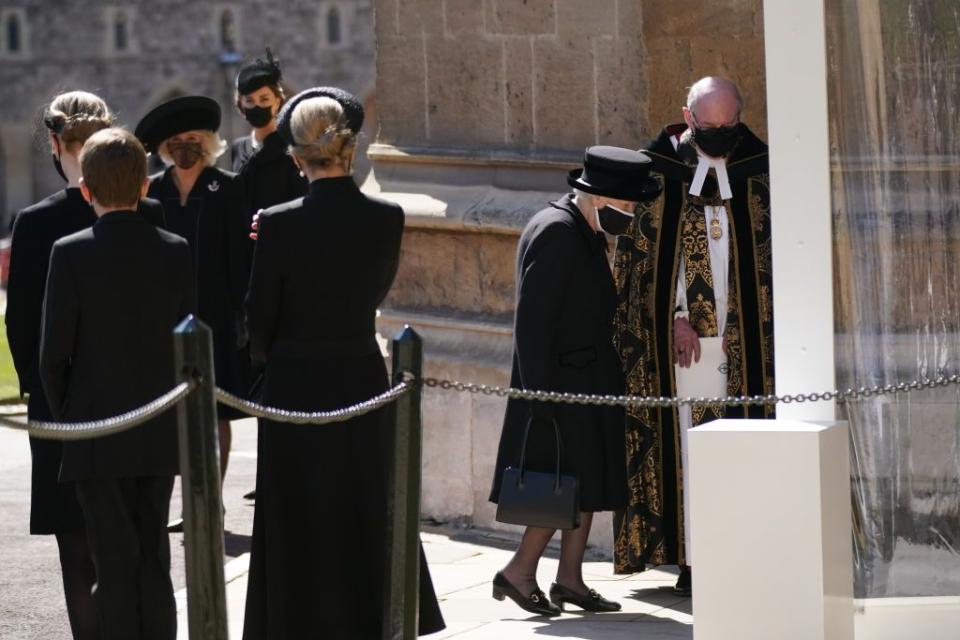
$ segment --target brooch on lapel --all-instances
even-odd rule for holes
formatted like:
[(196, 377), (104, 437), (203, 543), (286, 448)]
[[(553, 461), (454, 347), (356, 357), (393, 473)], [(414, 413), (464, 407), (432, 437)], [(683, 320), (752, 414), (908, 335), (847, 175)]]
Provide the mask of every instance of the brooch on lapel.
[(219, 190), (220, 186), (218, 182), (219, 181), (213, 180), (208, 186), (208, 190), (212, 192), (216, 192)]

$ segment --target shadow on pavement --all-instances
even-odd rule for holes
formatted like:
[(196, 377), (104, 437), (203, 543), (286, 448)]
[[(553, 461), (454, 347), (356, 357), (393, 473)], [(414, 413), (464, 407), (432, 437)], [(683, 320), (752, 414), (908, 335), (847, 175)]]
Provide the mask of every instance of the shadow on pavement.
[(250, 551), (252, 536), (243, 534), (236, 534), (229, 531), (224, 531), (224, 542), (225, 556), (234, 558)]
[(691, 612), (691, 598), (675, 594), (672, 586), (664, 585), (650, 587), (635, 589), (627, 597), (637, 601), (687, 613)]
[[(645, 622), (656, 624), (656, 638), (679, 638), (688, 639), (692, 637), (692, 625), (668, 619), (634, 613), (607, 613), (605, 614), (585, 614), (581, 616), (554, 619), (541, 626), (537, 627), (531, 631), (536, 635), (566, 638), (574, 638), (603, 637), (596, 633), (601, 632), (605, 625), (615, 625), (621, 634), (615, 636), (620, 638), (626, 628), (622, 625), (628, 624), (633, 625)], [(644, 634), (638, 626), (635, 632), (638, 638), (642, 638)]]

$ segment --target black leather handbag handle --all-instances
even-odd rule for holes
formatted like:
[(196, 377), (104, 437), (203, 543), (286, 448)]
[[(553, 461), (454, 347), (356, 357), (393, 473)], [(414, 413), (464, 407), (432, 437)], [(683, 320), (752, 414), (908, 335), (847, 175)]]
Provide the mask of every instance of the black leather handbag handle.
[[(559, 493), (561, 486), (561, 476), (560, 467), (562, 447), (562, 443), (558, 424), (556, 419), (552, 419), (556, 440), (556, 452), (555, 493)], [(524, 432), (519, 465), (518, 486), (522, 488), (524, 480), (526, 451), (529, 433), (533, 418), (529, 418)]]

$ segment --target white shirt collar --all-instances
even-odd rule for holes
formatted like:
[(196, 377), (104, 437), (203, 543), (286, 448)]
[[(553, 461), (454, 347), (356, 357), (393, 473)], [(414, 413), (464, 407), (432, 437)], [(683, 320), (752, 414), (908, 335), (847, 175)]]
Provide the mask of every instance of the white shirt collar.
[(697, 151), (699, 159), (689, 191), (689, 195), (698, 196), (701, 194), (703, 186), (710, 169), (713, 168), (715, 172), (721, 196), (723, 200), (728, 200), (732, 198), (732, 194), (727, 171), (725, 158), (715, 158), (707, 156), (698, 150)]

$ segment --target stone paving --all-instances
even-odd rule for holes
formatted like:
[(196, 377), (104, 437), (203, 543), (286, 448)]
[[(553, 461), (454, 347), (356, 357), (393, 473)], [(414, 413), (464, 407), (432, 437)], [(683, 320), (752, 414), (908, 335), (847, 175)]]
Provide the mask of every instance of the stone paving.
[[(585, 566), (586, 582), (606, 597), (620, 601), (624, 607), (621, 612), (609, 614), (585, 614), (574, 608), (560, 617), (551, 620), (529, 615), (511, 602), (497, 602), (491, 596), (491, 579), (495, 572), (504, 565), (511, 554), (500, 536), (489, 536), (476, 532), (434, 530), (423, 534), (423, 542), (447, 627), (445, 631), (427, 637), (431, 640), (454, 638), (458, 640), (512, 640), (550, 638), (605, 640), (638, 639), (648, 640), (691, 639), (693, 631), (690, 600), (673, 595), (671, 588), (676, 580), (676, 570), (655, 570), (631, 576), (615, 576), (610, 562), (588, 562)], [(241, 637), (244, 602), (247, 584), (248, 555), (244, 555), (227, 565), (226, 571), (230, 632), (232, 639)], [(542, 588), (547, 589), (556, 571), (557, 560), (547, 556), (541, 563), (539, 581)], [(185, 593), (178, 592), (179, 639), (187, 639)]]

